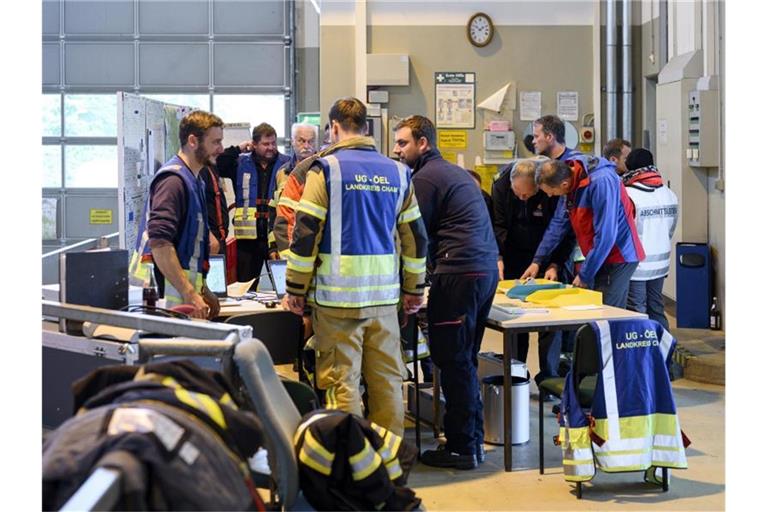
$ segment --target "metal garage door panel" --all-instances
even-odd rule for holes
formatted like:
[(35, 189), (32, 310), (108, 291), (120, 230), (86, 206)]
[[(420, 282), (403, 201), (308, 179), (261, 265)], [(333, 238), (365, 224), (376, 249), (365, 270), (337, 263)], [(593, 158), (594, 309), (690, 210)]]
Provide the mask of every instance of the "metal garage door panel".
[(203, 2), (199, 0), (175, 0), (171, 1), (159, 0), (144, 0), (139, 3), (139, 32), (144, 35), (158, 35), (203, 34), (207, 35), (209, 31), (208, 24), (208, 2)]
[(121, 86), (132, 87), (134, 83), (134, 48), (132, 43), (65, 43), (65, 81), (66, 85), (89, 86)]
[(44, 0), (42, 6), (42, 12), (43, 20), (42, 31), (43, 35), (59, 35), (60, 19), (60, 4), (59, 0)]
[(278, 43), (217, 43), (214, 47), (214, 82), (216, 86), (226, 85), (231, 86), (273, 85), (278, 86), (284, 86), (285, 52), (285, 45)]
[(240, 34), (255, 35), (284, 34), (285, 28), (285, 6), (283, 1), (259, 1), (245, 2), (237, 0), (228, 1), (220, 0), (214, 3), (214, 33), (223, 35)]
[(60, 82), (60, 49), (58, 43), (44, 43), (42, 50), (42, 60), (43, 64), (42, 73), (42, 81), (43, 85), (58, 85)]
[(109, 35), (120, 34), (134, 34), (134, 17), (133, 0), (85, 1), (64, 1), (64, 33), (70, 35), (99, 34)]
[[(96, 237), (113, 233), (118, 231), (118, 214), (117, 193), (116, 189), (96, 189), (89, 194), (83, 193), (82, 195), (69, 189), (66, 196), (65, 222), (67, 237), (71, 239)], [(98, 222), (105, 218), (101, 211), (110, 210), (112, 224), (91, 224), (92, 219)]]
[(208, 64), (209, 60), (208, 47), (207, 43), (187, 43), (183, 44), (169, 43), (141, 43), (140, 48), (140, 62), (139, 81), (142, 86), (162, 85), (189, 86), (207, 86), (209, 82), (208, 71)]

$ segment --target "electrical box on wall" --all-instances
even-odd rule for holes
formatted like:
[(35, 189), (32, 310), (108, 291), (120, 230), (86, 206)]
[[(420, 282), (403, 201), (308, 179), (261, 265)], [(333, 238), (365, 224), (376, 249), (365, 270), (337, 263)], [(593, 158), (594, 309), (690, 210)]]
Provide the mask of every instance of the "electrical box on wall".
[(367, 85), (372, 86), (409, 86), (409, 56), (402, 54), (367, 54)]
[(688, 97), (688, 137), (686, 151), (686, 158), (690, 167), (719, 167), (719, 150), (720, 138), (719, 133), (720, 127), (718, 90), (691, 90)]
[(502, 165), (508, 163), (514, 157), (515, 141), (515, 135), (514, 131), (493, 131), (487, 130), (483, 132), (483, 163), (487, 165)]

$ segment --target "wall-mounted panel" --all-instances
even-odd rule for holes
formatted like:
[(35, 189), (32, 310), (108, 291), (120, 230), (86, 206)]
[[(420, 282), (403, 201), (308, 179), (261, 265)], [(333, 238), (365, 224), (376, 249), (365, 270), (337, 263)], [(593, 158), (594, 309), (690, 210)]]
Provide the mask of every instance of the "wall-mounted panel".
[(140, 67), (139, 72), (139, 81), (142, 86), (186, 85), (195, 86), (207, 86), (209, 82), (208, 70), (209, 54), (208, 45), (204, 43), (182, 43), (178, 44), (150, 43), (144, 43), (140, 45), (139, 56)]
[(59, 35), (60, 29), (60, 0), (43, 0), (42, 7), (42, 35)]
[(208, 2), (197, 0), (172, 1), (160, 0), (140, 0), (139, 5), (139, 30), (140, 34), (167, 35), (208, 34)]
[(64, 2), (64, 32), (68, 35), (93, 35), (97, 34), (112, 35), (122, 34), (127, 35), (134, 33), (134, 2), (130, 0), (115, 0), (105, 1), (79, 0)]
[(44, 43), (42, 46), (42, 85), (59, 85), (60, 81), (60, 49), (58, 43)]
[(240, 0), (221, 0), (214, 3), (213, 10), (214, 22), (213, 26), (215, 34), (239, 34), (258, 35), (283, 34), (285, 30), (285, 11), (284, 2), (278, 1), (258, 1), (244, 2)]
[[(90, 238), (110, 234), (118, 231), (118, 212), (117, 193), (116, 189), (105, 189), (93, 194), (79, 195), (71, 190), (66, 196), (65, 221), (66, 230), (68, 238)], [(106, 223), (109, 219), (112, 223)]]
[(132, 43), (65, 43), (65, 84), (76, 86), (115, 86), (132, 87), (134, 83), (134, 47)]
[(216, 86), (229, 85), (245, 86), (260, 85), (276, 85), (280, 86), (284, 85), (285, 48), (283, 44), (265, 43), (217, 43), (214, 48), (214, 82)]

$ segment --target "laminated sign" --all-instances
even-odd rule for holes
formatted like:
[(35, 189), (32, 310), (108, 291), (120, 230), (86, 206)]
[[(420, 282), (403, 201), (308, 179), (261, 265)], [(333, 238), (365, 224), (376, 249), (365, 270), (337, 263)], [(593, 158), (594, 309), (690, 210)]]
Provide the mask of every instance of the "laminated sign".
[(89, 219), (89, 223), (93, 225), (98, 224), (108, 225), (113, 223), (113, 213), (111, 209), (90, 209)]

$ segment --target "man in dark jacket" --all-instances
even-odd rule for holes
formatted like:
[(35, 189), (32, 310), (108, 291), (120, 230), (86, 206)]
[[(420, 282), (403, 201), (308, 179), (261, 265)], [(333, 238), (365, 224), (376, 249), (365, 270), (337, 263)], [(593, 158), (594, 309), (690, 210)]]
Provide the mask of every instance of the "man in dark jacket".
[(210, 249), (211, 254), (226, 254), (226, 240), (229, 230), (229, 214), (224, 191), (223, 182), (216, 169), (215, 165), (210, 164), (200, 172), (200, 177), (205, 184), (206, 206), (208, 217)]
[(424, 451), (422, 462), (431, 466), (473, 470), (484, 459), (483, 440), (483, 417), (477, 373), (477, 356), (498, 280), (496, 268), (497, 251), (490, 219), (479, 189), (465, 170), (444, 160), (436, 148), (436, 131), (431, 121), (425, 117), (416, 115), (405, 119), (396, 126), (395, 154), (413, 169), (413, 184), (429, 239), (428, 264), (431, 280), (427, 313), (432, 359), (441, 371), (441, 384), (447, 402), (444, 420), (446, 443), (442, 449)]
[[(499, 263), (500, 279), (519, 279), (528, 267), (557, 208), (558, 198), (550, 198), (535, 185), (535, 172), (541, 160), (518, 160), (504, 168), (492, 187), (494, 211), (494, 229), (501, 259)], [(537, 384), (546, 378), (557, 376), (562, 337), (560, 332), (554, 333), (539, 333), (539, 361), (540, 371), (535, 378)], [(557, 281), (575, 244), (574, 236), (570, 236), (563, 240), (553, 254), (540, 277)], [(512, 356), (525, 363), (529, 346), (529, 338), (528, 333), (518, 335), (517, 350)]]

